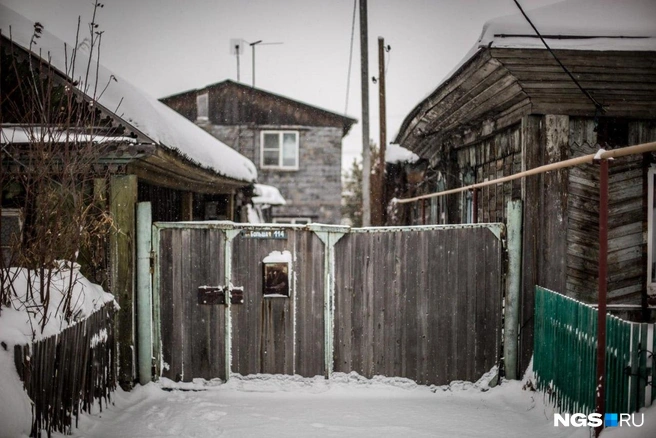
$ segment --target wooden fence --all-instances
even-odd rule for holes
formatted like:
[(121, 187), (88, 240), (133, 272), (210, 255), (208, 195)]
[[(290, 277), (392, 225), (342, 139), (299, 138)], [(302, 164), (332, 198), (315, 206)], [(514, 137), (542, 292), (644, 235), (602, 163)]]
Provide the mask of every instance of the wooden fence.
[(406, 377), (421, 383), (445, 384), (454, 380), (475, 381), (497, 363), (500, 357), (502, 280), (501, 242), (486, 228), (448, 228), (422, 231), (382, 232), (354, 231), (341, 239), (336, 246), (335, 370), (343, 372), (355, 371), (364, 376), (384, 375)]
[[(155, 354), (159, 374), (172, 379), (189, 381), (197, 377), (227, 379), (231, 373), (299, 374), (307, 377), (354, 371), (368, 377), (379, 375), (405, 377), (427, 384), (446, 384), (453, 380), (475, 380), (499, 362), (501, 354), (501, 316), (504, 282), (503, 226), (499, 224), (389, 228), (351, 229), (344, 227), (257, 226), (202, 223), (156, 223), (153, 240), (156, 254), (154, 306)], [(272, 254), (289, 253), (288, 296), (265, 296), (264, 261)], [(199, 291), (222, 290), (226, 285), (243, 290), (243, 301), (229, 306), (221, 301), (199, 301)]]
[(33, 419), (31, 436), (39, 436), (44, 429), (50, 437), (51, 432), (70, 433), (74, 416), (76, 427), (80, 411), (90, 412), (96, 399), (102, 411), (103, 400), (106, 406), (110, 399), (110, 394), (116, 387), (114, 327), (114, 304), (109, 303), (86, 319), (64, 330), (59, 334), (25, 346), (16, 345), (14, 354), (17, 368), (32, 403)]
[[(536, 287), (535, 302), (534, 370), (539, 390), (547, 393), (551, 401), (564, 412), (589, 414), (595, 410), (597, 328), (597, 309), (547, 289)], [(653, 365), (652, 353), (656, 348), (656, 340), (653, 335), (654, 324), (628, 322), (607, 314), (606, 375), (606, 412), (633, 413), (656, 400), (656, 392), (649, 386), (656, 380), (656, 369)]]

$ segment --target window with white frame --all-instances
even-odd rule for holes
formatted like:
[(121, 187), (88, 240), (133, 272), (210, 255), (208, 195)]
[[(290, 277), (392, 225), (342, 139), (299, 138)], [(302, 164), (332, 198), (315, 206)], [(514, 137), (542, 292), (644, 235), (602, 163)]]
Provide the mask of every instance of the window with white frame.
[(208, 92), (203, 94), (197, 95), (197, 119), (199, 120), (208, 121), (208, 100), (209, 102)]
[(648, 221), (648, 241), (647, 239), (648, 253), (647, 280), (647, 291), (649, 296), (653, 296), (656, 295), (656, 214), (656, 200), (654, 195), (654, 191), (656, 184), (656, 168), (652, 167), (648, 172), (648, 207), (647, 211)]
[(294, 131), (263, 131), (261, 134), (261, 168), (273, 168), (291, 170), (297, 170), (299, 167), (299, 139), (298, 132)]

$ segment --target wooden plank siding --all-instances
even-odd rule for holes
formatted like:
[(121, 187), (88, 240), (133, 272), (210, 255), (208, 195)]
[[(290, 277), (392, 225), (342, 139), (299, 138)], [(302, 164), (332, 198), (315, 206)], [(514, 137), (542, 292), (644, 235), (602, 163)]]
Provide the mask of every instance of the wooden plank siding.
[[(487, 226), (478, 226), (392, 230), (352, 230), (341, 236), (334, 248), (335, 266), (334, 271), (335, 295), (333, 349), (333, 371), (342, 372), (355, 371), (367, 377), (378, 375), (407, 377), (426, 384), (445, 384), (453, 380), (476, 380), (500, 361), (501, 318), (505, 263), (500, 224)], [(231, 284), (244, 289), (244, 303), (231, 305), (231, 372), (242, 374), (297, 374), (308, 377), (327, 374), (325, 333), (326, 249), (322, 240), (313, 230), (285, 227), (286, 238), (253, 238), (239, 234), (231, 240), (231, 248), (225, 248), (225, 230), (209, 226), (171, 227), (159, 223), (159, 283), (163, 377), (187, 381), (197, 377), (225, 379), (225, 308), (221, 305), (197, 305), (197, 288), (202, 285), (221, 286), (224, 280), (224, 258), (226, 250), (232, 254)], [(273, 252), (286, 250), (292, 255), (289, 297), (264, 298), (262, 260)]]
[[(508, 128), (480, 142), (457, 149), (457, 164), (459, 173), (463, 174), (469, 169), (473, 169), (476, 183), (485, 181), (512, 174), (521, 170), (521, 135), (520, 124)], [(521, 181), (517, 180), (503, 184), (485, 187), (480, 190), (478, 211), (479, 223), (505, 222), (506, 205), (510, 200), (519, 198), (521, 194)]]
[[(438, 162), (446, 150), (479, 140), (490, 133), (500, 131), (520, 121), (522, 117), (531, 114), (561, 114), (594, 117), (596, 109), (548, 51), (542, 49), (484, 48), (476, 54), (407, 116), (395, 141), (434, 164)], [(656, 108), (653, 103), (656, 99), (656, 52), (643, 52), (556, 50), (556, 54), (583, 86), (603, 105), (608, 117), (643, 118), (656, 118)]]
[[(533, 349), (534, 305), (534, 293), (535, 285), (540, 285), (555, 290), (565, 290), (567, 271), (565, 256), (567, 245), (566, 239), (568, 218), (568, 182), (566, 169), (526, 178), (522, 183), (524, 204), (522, 258), (522, 290), (520, 314), (520, 369), (524, 369), (528, 366)], [(526, 116), (522, 121), (521, 149), (522, 169), (530, 169), (569, 158), (569, 120), (567, 116)]]
[[(610, 303), (639, 303), (645, 290), (646, 272), (646, 237), (647, 226), (646, 203), (646, 173), (648, 161), (642, 155), (611, 161), (609, 176), (609, 210), (608, 299)], [(568, 206), (570, 217), (567, 236), (567, 294), (579, 300), (590, 303), (597, 302), (598, 230), (599, 195), (598, 191), (599, 173), (598, 166), (591, 164), (569, 169), (569, 199)], [(594, 153), (599, 149), (598, 138), (593, 119), (572, 118), (570, 134), (570, 149), (573, 157)], [(628, 144), (652, 141), (656, 136), (651, 123), (635, 121), (629, 124)]]
[(160, 284), (162, 359), (166, 364), (162, 371), (162, 376), (175, 380), (190, 381), (194, 376), (209, 379), (217, 377), (225, 379), (225, 339), (224, 335), (225, 321), (223, 306), (199, 305), (197, 295), (198, 287), (224, 285), (224, 255), (225, 239), (221, 230), (211, 229), (161, 229), (159, 254), (160, 272)]
[(384, 375), (406, 377), (424, 384), (444, 384), (454, 380), (475, 380), (499, 361), (503, 267), (501, 242), (488, 228), (395, 232), (353, 232), (344, 236), (336, 245), (335, 336), (334, 369), (339, 372), (355, 371), (364, 376)]
[(196, 99), (197, 95), (208, 94), (208, 110), (209, 120), (212, 124), (226, 126), (246, 125), (273, 126), (337, 127), (342, 129), (345, 136), (356, 120), (333, 112), (282, 96), (229, 80), (210, 85), (202, 89), (188, 91), (159, 99), (164, 103), (191, 121), (197, 121), (197, 106)]
[[(287, 239), (249, 239), (238, 236), (233, 240), (232, 281), (235, 286), (244, 287), (244, 304), (232, 306), (232, 371), (243, 375), (261, 373), (298, 374), (309, 377), (324, 374), (324, 245), (313, 232), (301, 230), (287, 230)], [(262, 260), (273, 251), (286, 251), (291, 252), (293, 260), (290, 276), (290, 298), (264, 298), (263, 291)]]
[[(445, 177), (448, 189), (516, 173), (557, 161), (597, 152), (600, 142), (605, 149), (656, 141), (656, 51), (617, 51), (555, 50), (556, 55), (580, 83), (605, 109), (601, 112), (582, 92), (547, 50), (485, 47), (480, 49), (406, 116), (395, 141), (429, 162), (425, 184), (408, 197), (433, 192), (435, 175)], [(534, 287), (538, 285), (561, 292), (588, 303), (597, 303), (598, 233), (598, 165), (586, 165), (525, 178), (520, 182), (482, 188), (479, 193), (479, 221), (505, 221), (504, 207), (509, 199), (522, 198), (524, 205), (520, 350), (520, 370), (528, 367), (533, 347)], [(646, 304), (647, 171), (655, 160), (654, 153), (639, 157), (623, 158), (610, 162), (608, 299), (610, 303)], [(448, 202), (448, 223), (466, 222), (464, 195), (456, 202)], [(415, 221), (417, 203), (398, 215)], [(476, 181), (466, 181), (472, 170)]]
[[(579, 50), (555, 50), (556, 54), (560, 60), (585, 88), (605, 107), (607, 116), (618, 117), (656, 117), (656, 109), (652, 103), (656, 98), (656, 52), (646, 52), (607, 51), (591, 53)], [(525, 93), (530, 96), (533, 114), (567, 114), (571, 116), (592, 116), (594, 107), (559, 65), (550, 53), (541, 49), (512, 49), (494, 48), (490, 50), (491, 57), (501, 63), (518, 82)]]

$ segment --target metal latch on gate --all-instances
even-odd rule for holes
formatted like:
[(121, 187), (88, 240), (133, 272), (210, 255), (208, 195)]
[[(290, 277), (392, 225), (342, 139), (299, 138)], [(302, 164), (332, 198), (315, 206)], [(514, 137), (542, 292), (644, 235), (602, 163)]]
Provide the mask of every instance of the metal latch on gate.
[(226, 294), (229, 293), (231, 304), (243, 304), (244, 300), (243, 287), (213, 286), (198, 286), (198, 304), (205, 305), (215, 305), (219, 304), (226, 305)]

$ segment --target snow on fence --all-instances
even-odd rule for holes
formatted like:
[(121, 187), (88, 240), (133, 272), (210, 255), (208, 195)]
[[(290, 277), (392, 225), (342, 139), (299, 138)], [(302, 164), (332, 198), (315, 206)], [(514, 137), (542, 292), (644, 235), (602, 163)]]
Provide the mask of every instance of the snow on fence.
[(40, 436), (40, 432), (44, 430), (49, 434), (53, 431), (69, 433), (72, 427), (73, 415), (76, 420), (76, 428), (80, 410), (89, 413), (97, 400), (100, 409), (109, 402), (111, 393), (116, 387), (114, 327), (114, 303), (109, 303), (85, 320), (66, 329), (56, 335), (25, 346), (16, 345), (14, 355), (19, 375), (32, 402), (33, 419), (31, 436)]
[[(589, 414), (595, 410), (596, 351), (597, 347), (597, 309), (555, 292), (537, 286), (535, 298), (534, 370), (538, 390), (545, 392), (551, 401), (563, 412)], [(656, 394), (651, 385), (656, 380), (656, 370), (654, 366), (653, 353), (656, 349), (656, 340), (654, 336), (654, 324), (628, 322), (611, 315), (607, 315), (606, 374), (606, 412), (633, 413), (656, 400)]]

